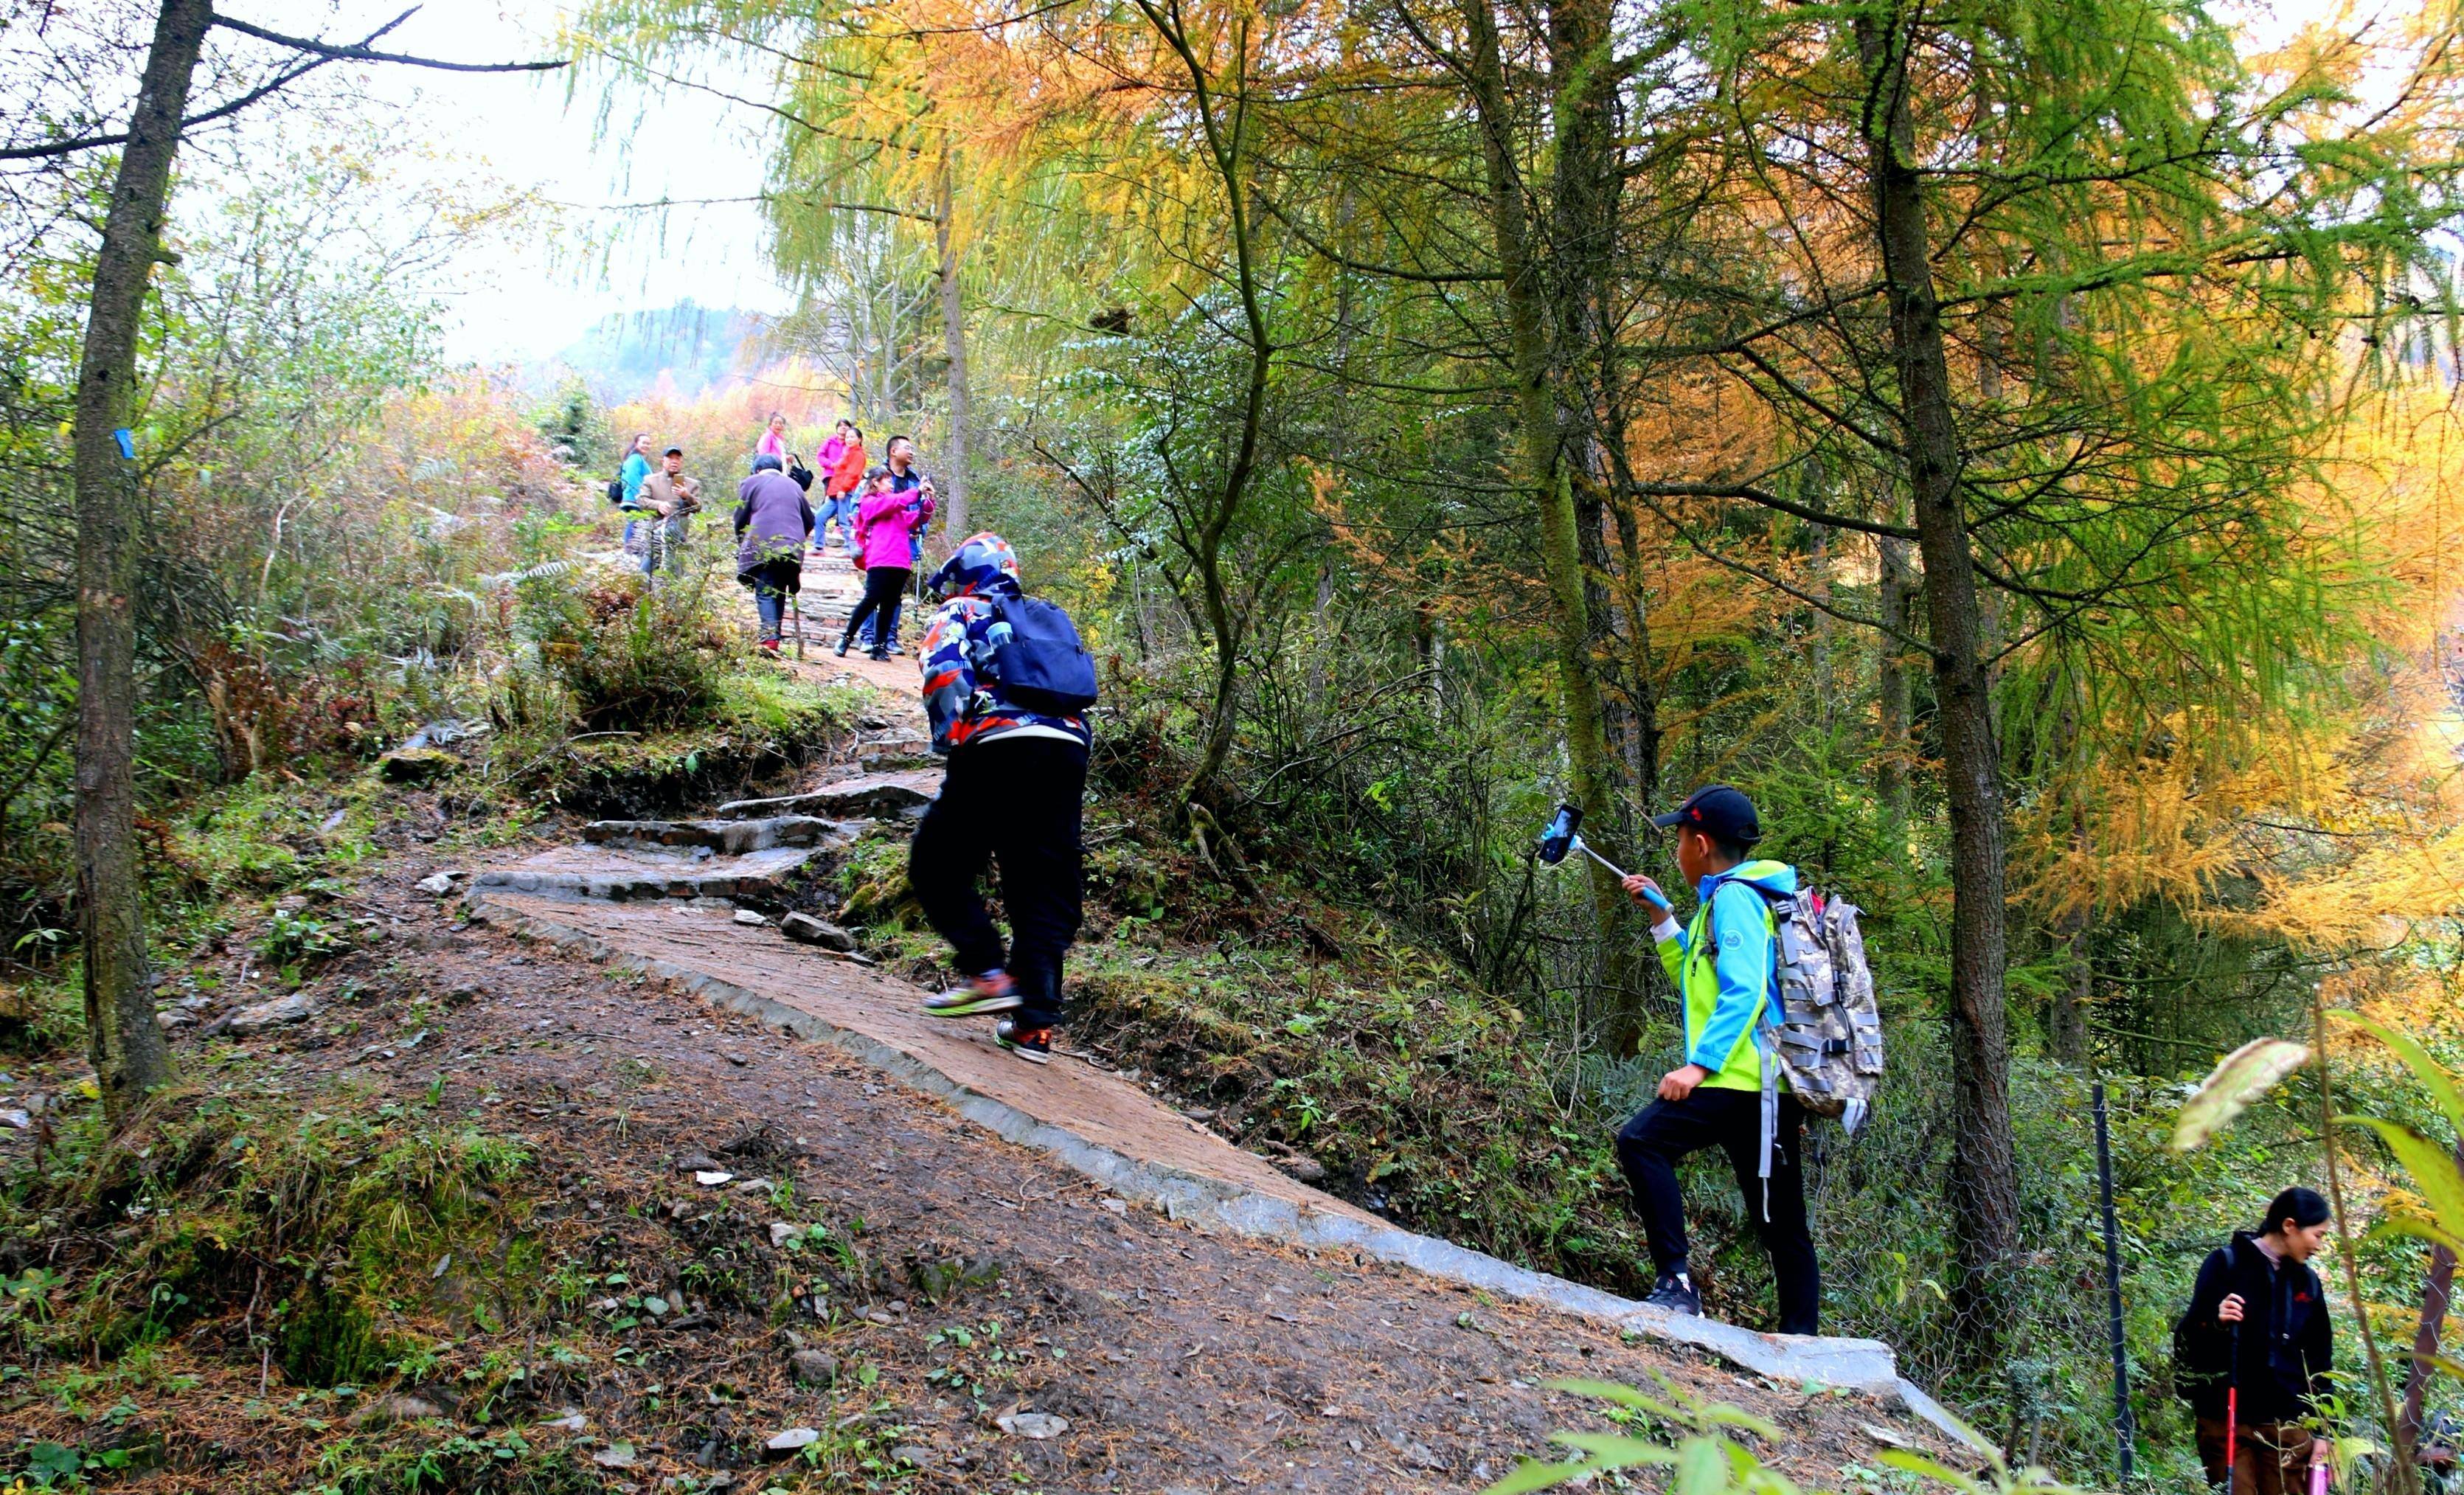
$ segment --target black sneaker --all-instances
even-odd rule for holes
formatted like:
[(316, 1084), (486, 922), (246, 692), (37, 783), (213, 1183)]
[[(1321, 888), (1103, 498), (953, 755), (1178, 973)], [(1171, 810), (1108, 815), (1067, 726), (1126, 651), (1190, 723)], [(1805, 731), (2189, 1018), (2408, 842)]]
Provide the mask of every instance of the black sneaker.
[(1683, 1316), (1701, 1316), (1700, 1297), (1685, 1273), (1669, 1273), (1659, 1276), (1652, 1292), (1644, 1300), (1645, 1306), (1656, 1308)]
[(1029, 1063), (1044, 1065), (1049, 1062), (1051, 1051), (1051, 1032), (1049, 1027), (1023, 1028), (1015, 1019), (1003, 1019), (997, 1022), (994, 1035), (997, 1044)]

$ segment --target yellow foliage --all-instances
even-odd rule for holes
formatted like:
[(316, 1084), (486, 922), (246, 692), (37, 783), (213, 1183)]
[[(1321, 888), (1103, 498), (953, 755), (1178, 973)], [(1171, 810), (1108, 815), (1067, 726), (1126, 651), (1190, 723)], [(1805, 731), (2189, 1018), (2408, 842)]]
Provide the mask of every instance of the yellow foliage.
[[(2137, 754), (2091, 757), (2019, 816), (2018, 856), (2030, 874), (2021, 895), (2052, 922), (2161, 899), (2212, 927), (2350, 958), (2392, 950), (2412, 934), (2450, 934), (2464, 912), (2464, 788), (2456, 774), (2464, 722), (2449, 682), (2454, 646), (2443, 637), (2457, 620), (2459, 493), (2464, 493), (2464, 430), (2443, 389), (2428, 379), (2374, 403), (2345, 425), (2311, 498), (2320, 543), (2349, 547), (2344, 565), (2382, 583), (2363, 592), (2356, 621), (2373, 647), (2348, 659), (2321, 661), (2342, 683), (2342, 697), (2302, 719), (2106, 723), (2105, 740), (2137, 740)], [(2409, 1007), (2453, 1001), (2442, 981), (2425, 977), (2381, 989), (2369, 1000)]]

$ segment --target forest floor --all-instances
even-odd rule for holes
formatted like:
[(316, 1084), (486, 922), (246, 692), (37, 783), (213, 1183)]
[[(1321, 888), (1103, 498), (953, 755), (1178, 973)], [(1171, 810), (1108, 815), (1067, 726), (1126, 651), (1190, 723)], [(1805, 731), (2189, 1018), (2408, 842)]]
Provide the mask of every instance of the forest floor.
[[(1938, 1437), (1867, 1398), (1778, 1384), (1581, 1320), (1452, 1288), (1401, 1269), (1201, 1233), (1129, 1204), (1044, 1154), (1004, 1142), (857, 1059), (588, 959), (495, 931), (416, 885), (470, 857), (412, 837), (436, 816), (433, 790), (400, 789), (379, 856), (332, 899), (363, 920), (363, 947), (309, 976), (310, 1018), (246, 1036), (180, 1037), (186, 1088), (149, 1133), (80, 1162), (99, 1183), (56, 1186), (51, 1210), (11, 1234), (1, 1265), (17, 1274), (103, 1261), (74, 1312), (120, 1305), (132, 1352), (112, 1363), (0, 1367), (0, 1473), (64, 1458), (114, 1489), (376, 1489), (1469, 1490), (1502, 1475), (1559, 1427), (1606, 1427), (1592, 1403), (1545, 1387), (1558, 1376), (1616, 1380), (1754, 1412), (1780, 1431), (1766, 1462), (1815, 1488), (1881, 1483), (1875, 1455), (1892, 1442), (1942, 1452)], [(237, 939), (198, 951), (178, 989), (276, 996), (258, 956)], [(0, 1078), (0, 1094), (72, 1092), (80, 1066), (65, 1054)], [(354, 1179), (415, 1176), (417, 1219), (355, 1204)], [(0, 1131), (0, 1169), (25, 1166), (33, 1148), (76, 1145), (39, 1111), (35, 1127)], [(1674, 1436), (1684, 1420), (1623, 1415), (1625, 1430)]]

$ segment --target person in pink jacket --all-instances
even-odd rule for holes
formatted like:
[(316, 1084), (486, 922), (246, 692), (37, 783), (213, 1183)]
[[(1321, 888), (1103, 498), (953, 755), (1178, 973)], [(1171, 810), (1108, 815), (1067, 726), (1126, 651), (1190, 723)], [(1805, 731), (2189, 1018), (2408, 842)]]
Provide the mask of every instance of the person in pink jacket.
[[(913, 566), (913, 533), (930, 519), (935, 501), (928, 491), (895, 492), (891, 470), (877, 467), (868, 477), (869, 490), (857, 512), (855, 549), (857, 563), (865, 568), (866, 591), (850, 618), (835, 653), (846, 656), (867, 616), (879, 612), (877, 637), (885, 641), (895, 639), (900, 605)], [(888, 647), (876, 647), (869, 656), (879, 661), (891, 657)]]
[(757, 446), (757, 455), (773, 455), (781, 457), (785, 465), (795, 465), (791, 460), (795, 455), (789, 444), (787, 432), (787, 419), (783, 411), (773, 411), (770, 415), (765, 429)]

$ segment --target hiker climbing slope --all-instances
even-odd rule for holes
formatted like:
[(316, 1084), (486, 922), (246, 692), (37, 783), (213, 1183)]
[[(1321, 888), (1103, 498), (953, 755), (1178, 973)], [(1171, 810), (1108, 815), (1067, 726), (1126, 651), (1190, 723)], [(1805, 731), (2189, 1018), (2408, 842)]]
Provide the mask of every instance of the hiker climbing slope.
[(2333, 1365), (2332, 1335), (2323, 1286), (2307, 1260), (2322, 1247), (2331, 1226), (2328, 1203), (2315, 1191), (2294, 1186), (2274, 1197), (2257, 1232), (2237, 1231), (2203, 1263), (2187, 1310), (2175, 1330), (2175, 1383), (2192, 1407), (2199, 1453), (2211, 1485), (2225, 1484), (2230, 1465), (2232, 1495), (2303, 1495), (2310, 1468), (2330, 1455), (2324, 1418)]
[(739, 502), (733, 518), (738, 541), (737, 570), (739, 583), (755, 591), (760, 625), (759, 648), (774, 653), (779, 649), (782, 621), (790, 599), (801, 590), (803, 555), (814, 525), (814, 516), (803, 490), (782, 471), (781, 458), (766, 454), (755, 458), (751, 474), (739, 485)]
[[(911, 882), (930, 922), (950, 944), (964, 983), (925, 1002), (926, 1012), (940, 1016), (1005, 1015), (996, 1027), (996, 1042), (1031, 1063), (1047, 1063), (1053, 1027), (1063, 1016), (1063, 959), (1080, 925), (1083, 868), (1082, 803), (1090, 736), (1082, 714), (1095, 701), (1094, 669), (1067, 613), (1051, 603), (1023, 596), (1016, 555), (1000, 536), (983, 532), (965, 539), (934, 578), (933, 590), (946, 599), (928, 626), (922, 650), (923, 693), (935, 751), (949, 755), (944, 782), (917, 829), (911, 851)], [(977, 889), (988, 864), (997, 867), (1013, 934), (1007, 955)]]
[[(874, 469), (869, 479), (871, 491), (864, 496), (855, 528), (854, 558), (864, 575), (866, 590), (847, 625), (835, 652), (844, 657), (868, 620), (875, 625), (874, 638), (895, 640), (899, 611), (912, 574), (913, 534), (932, 517), (935, 503), (929, 490), (909, 495), (892, 492), (893, 474), (887, 467)], [(869, 650), (869, 657), (884, 661), (891, 656), (891, 647), (878, 643)]]
[(1647, 1303), (1686, 1315), (1702, 1311), (1688, 1262), (1689, 1242), (1676, 1166), (1685, 1155), (1714, 1146), (1726, 1154), (1757, 1233), (1772, 1260), (1782, 1333), (1818, 1333), (1819, 1274), (1803, 1199), (1802, 1154), (1805, 1112), (1793, 1091), (1778, 1089), (1767, 1138), (1760, 1027), (1776, 1000), (1773, 953), (1779, 928), (1769, 899), (1796, 892), (1796, 871), (1784, 862), (1748, 859), (1762, 831), (1752, 801), (1733, 787), (1714, 784), (1694, 791), (1676, 811), (1653, 819), (1656, 825), (1675, 829), (1677, 866), (1701, 901), (1683, 930), (1652, 879), (1637, 874), (1624, 879), (1629, 895), (1661, 914), (1653, 933), (1661, 960), (1682, 998), (1685, 1063), (1661, 1077), (1656, 1098), (1617, 1133), (1617, 1155), (1646, 1234), (1657, 1275)]

